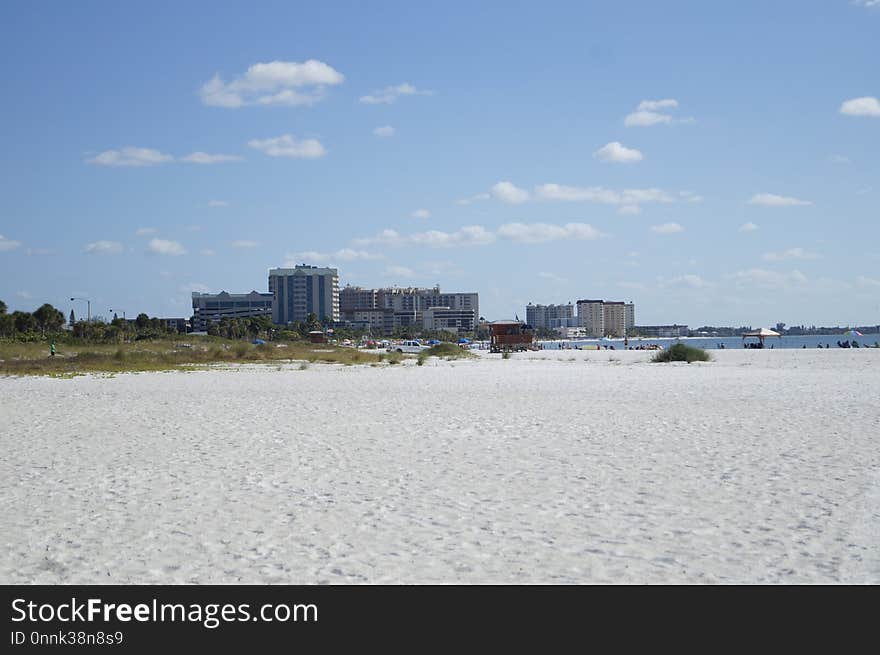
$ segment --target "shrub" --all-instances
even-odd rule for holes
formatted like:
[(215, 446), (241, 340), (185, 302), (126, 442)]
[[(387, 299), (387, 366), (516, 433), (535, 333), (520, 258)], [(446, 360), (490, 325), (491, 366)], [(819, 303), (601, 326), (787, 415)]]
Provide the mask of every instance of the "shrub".
[(660, 363), (682, 361), (689, 363), (696, 361), (711, 361), (710, 354), (701, 349), (683, 344), (678, 343), (673, 345), (667, 350), (660, 351), (653, 357), (651, 361)]

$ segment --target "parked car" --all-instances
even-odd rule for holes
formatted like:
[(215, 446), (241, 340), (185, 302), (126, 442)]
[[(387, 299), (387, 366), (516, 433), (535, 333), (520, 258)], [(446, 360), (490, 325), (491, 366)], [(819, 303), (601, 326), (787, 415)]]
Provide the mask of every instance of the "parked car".
[(409, 353), (418, 353), (429, 348), (429, 346), (423, 345), (417, 340), (408, 340), (398, 344), (393, 344), (387, 348), (388, 352)]

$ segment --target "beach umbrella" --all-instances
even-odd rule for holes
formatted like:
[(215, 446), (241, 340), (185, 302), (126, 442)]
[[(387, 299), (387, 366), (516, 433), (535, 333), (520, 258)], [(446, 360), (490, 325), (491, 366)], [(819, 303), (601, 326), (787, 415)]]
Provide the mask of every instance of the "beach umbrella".
[(437, 345), (441, 343), (439, 340), (435, 339), (432, 339), (427, 342), (428, 345)]
[(260, 339), (256, 339), (251, 343), (254, 345), (265, 345), (266, 342), (264, 340)]
[(768, 328), (760, 328), (759, 330), (748, 332), (743, 333), (742, 337), (744, 341), (748, 337), (756, 337), (763, 345), (765, 337), (773, 337), (773, 336), (781, 338), (781, 335), (777, 332)]
[(857, 330), (850, 329), (843, 333), (843, 336), (853, 337), (856, 336), (862, 336), (864, 335)]
[(469, 344), (470, 342), (470, 340), (466, 338), (460, 338), (457, 343), (460, 345), (465, 344)]

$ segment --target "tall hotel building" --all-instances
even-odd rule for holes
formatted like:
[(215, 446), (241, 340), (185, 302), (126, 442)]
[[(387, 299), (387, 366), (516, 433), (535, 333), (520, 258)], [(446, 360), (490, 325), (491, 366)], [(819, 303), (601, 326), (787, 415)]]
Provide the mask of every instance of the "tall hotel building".
[(269, 269), (268, 289), (273, 296), (272, 311), (272, 319), (275, 324), (285, 325), (295, 321), (301, 322), (306, 320), (309, 314), (314, 313), (320, 320), (329, 319), (336, 323), (340, 318), (340, 311), (337, 269), (303, 265), (292, 268)]
[(570, 303), (562, 305), (548, 305), (534, 304), (530, 303), (526, 308), (526, 322), (534, 328), (552, 329), (562, 327), (568, 327), (570, 322), (569, 319), (574, 319), (574, 306)]

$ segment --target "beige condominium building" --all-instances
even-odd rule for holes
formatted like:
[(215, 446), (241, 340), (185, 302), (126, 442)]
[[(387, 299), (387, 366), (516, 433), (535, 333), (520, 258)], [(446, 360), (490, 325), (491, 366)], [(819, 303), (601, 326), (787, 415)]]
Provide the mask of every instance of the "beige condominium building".
[(633, 327), (635, 322), (635, 313), (634, 304), (621, 301), (590, 300), (586, 299), (577, 301), (578, 322), (587, 337), (598, 338), (605, 336), (621, 338), (627, 335)]

